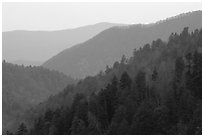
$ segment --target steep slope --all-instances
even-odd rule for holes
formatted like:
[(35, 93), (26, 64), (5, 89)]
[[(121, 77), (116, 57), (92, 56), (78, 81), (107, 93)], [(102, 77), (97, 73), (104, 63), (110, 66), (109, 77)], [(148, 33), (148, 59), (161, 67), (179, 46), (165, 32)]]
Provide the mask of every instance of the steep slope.
[(27, 67), (15, 65), (9, 63), (3, 62), (2, 65), (2, 102), (3, 110), (2, 108), (3, 118), (3, 130), (6, 129), (12, 129), (15, 121), (24, 113), (24, 111), (32, 106), (44, 101), (51, 95), (54, 95), (66, 87), (67, 84), (74, 84), (75, 82), (76, 81), (71, 78), (66, 76), (56, 71), (51, 71), (47, 69), (40, 67)]
[[(201, 134), (202, 128), (202, 58), (202, 30), (195, 30), (189, 33), (188, 28), (184, 28), (181, 34), (173, 33), (169, 36), (168, 42), (165, 42), (160, 39), (155, 40), (150, 44), (145, 44), (140, 50), (135, 50), (133, 56), (127, 59), (123, 58), (120, 62), (115, 62), (113, 66), (100, 73), (95, 76), (89, 77), (79, 81), (76, 85), (71, 85), (67, 87), (61, 92), (27, 112), (26, 116), (28, 120), (25, 124), (33, 129), (23, 134), (64, 134), (135, 134)], [(33, 123), (33, 128), (29, 123)]]
[(179, 15), (156, 23), (145, 25), (134, 25), (118, 27), (113, 27), (102, 32), (91, 39), (85, 42), (72, 47), (61, 52), (44, 63), (43, 66), (47, 68), (54, 69), (77, 78), (82, 78), (89, 75), (93, 75), (104, 69), (106, 65), (112, 65), (116, 61), (120, 59), (123, 54), (127, 56), (132, 55), (132, 51), (135, 47), (137, 49), (146, 43), (151, 43), (155, 38), (160, 38), (163, 40), (167, 40), (170, 34), (174, 32), (180, 33), (184, 27), (188, 26), (192, 30), (201, 28), (202, 24), (202, 11), (196, 11), (188, 13)]
[[(86, 26), (74, 29), (61, 30), (57, 31), (27, 31), (21, 30), (5, 32), (2, 33), (3, 56), (3, 59), (8, 60), (9, 62), (16, 63), (13, 61), (18, 60), (25, 60), (36, 62), (43, 62), (61, 51), (74, 45), (85, 41), (91, 38), (100, 32), (104, 30), (113, 26), (119, 25), (121, 24), (103, 23), (98, 23), (98, 24)], [(18, 62), (21, 63), (23, 62)], [(34, 64), (29, 64), (32, 65)]]

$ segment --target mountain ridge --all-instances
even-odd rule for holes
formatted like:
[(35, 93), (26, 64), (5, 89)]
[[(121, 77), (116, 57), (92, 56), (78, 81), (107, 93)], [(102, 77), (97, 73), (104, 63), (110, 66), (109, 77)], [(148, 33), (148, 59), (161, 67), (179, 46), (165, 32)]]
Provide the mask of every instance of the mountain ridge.
[(27, 30), (23, 29), (18, 29), (14, 30), (4, 31), (1, 33), (8, 32), (16, 32), (20, 31), (24, 32), (22, 31), (27, 32), (57, 32), (62, 31), (73, 30), (77, 30), (83, 28), (94, 26), (103, 25), (129, 25), (127, 24), (118, 23), (104, 22), (100, 22), (96, 23), (87, 25), (85, 25), (77, 27), (69, 28), (65, 29), (53, 30), (29, 30), (25, 29)]
[[(12, 62), (16, 60), (23, 60), (25, 59), (33, 61), (38, 60), (42, 62), (43, 62), (48, 59), (62, 50), (72, 46), (78, 43), (84, 42), (85, 41), (94, 36), (101, 31), (115, 25), (123, 25), (121, 24), (105, 23), (99, 24), (101, 23), (96, 23), (98, 24), (89, 25), (78, 28), (54, 31), (32, 31), (20, 30), (4, 32), (2, 34), (2, 46), (3, 54), (2, 58), (7, 61)], [(26, 51), (27, 52), (22, 52), (22, 51)]]
[[(123, 54), (127, 56), (131, 56), (133, 48), (138, 48), (147, 43), (149, 43), (158, 37), (167, 42), (169, 35), (173, 32), (180, 33), (184, 27), (188, 26), (190, 31), (192, 30), (201, 28), (202, 24), (201, 18), (202, 12), (200, 11), (195, 11), (181, 14), (170, 18), (165, 20), (160, 23), (156, 23), (153, 25), (133, 25), (116, 27), (112, 27), (101, 32), (95, 36), (84, 42), (76, 45), (64, 50), (47, 61), (41, 65), (47, 68), (57, 70), (62, 72), (73, 77), (82, 78), (89, 75), (93, 75), (97, 73), (101, 70), (103, 70), (105, 65), (112, 65), (114, 61), (118, 61), (122, 56)], [(137, 45), (137, 47), (134, 46)]]

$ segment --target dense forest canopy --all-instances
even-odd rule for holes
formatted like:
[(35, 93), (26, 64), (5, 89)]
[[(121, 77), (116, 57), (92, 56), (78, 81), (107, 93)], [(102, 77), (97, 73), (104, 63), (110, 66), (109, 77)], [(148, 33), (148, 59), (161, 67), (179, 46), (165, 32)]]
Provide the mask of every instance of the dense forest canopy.
[[(39, 134), (43, 135), (52, 134), (74, 134), (72, 135), (81, 134), (152, 134), (202, 134), (202, 46), (202, 30), (197, 29), (192, 32), (188, 32), (188, 26), (180, 34), (172, 33), (166, 43), (160, 39), (154, 40), (153, 42), (133, 51), (133, 56), (129, 58), (123, 56), (120, 62), (115, 62), (112, 67), (107, 66), (105, 72), (102, 71), (95, 76), (89, 77), (79, 81), (76, 85), (69, 85), (60, 93), (51, 97), (45, 102), (33, 109), (27, 114), (32, 123), (30, 126), (22, 122), (17, 131), (13, 134)], [(7, 131), (7, 134), (12, 134), (11, 132)]]

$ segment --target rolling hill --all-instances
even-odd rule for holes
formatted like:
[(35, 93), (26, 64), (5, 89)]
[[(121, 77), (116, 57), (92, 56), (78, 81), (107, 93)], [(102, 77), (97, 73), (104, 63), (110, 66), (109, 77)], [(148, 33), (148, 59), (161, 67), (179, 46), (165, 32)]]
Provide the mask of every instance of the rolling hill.
[(14, 124), (20, 117), (24, 112), (24, 111), (32, 106), (36, 105), (41, 102), (45, 101), (49, 96), (57, 94), (57, 93), (63, 89), (69, 84), (74, 84), (75, 80), (69, 77), (68, 77), (61, 73), (56, 71), (51, 71), (47, 69), (40, 67), (27, 67), (11, 64), (12, 63), (3, 62), (2, 65), (2, 103), (3, 109), (2, 107), (3, 125), (3, 131), (7, 129), (8, 130), (15, 128)]

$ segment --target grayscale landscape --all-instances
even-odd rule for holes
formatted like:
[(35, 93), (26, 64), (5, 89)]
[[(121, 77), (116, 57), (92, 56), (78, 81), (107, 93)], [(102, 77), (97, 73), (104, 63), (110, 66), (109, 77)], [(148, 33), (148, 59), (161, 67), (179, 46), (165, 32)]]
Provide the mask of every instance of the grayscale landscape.
[[(152, 3), (79, 3), (12, 3), (2, 3), (3, 12), (2, 39), (2, 135), (9, 135), (202, 135), (202, 7), (202, 3), (160, 3), (156, 2)], [(146, 11), (150, 6), (152, 11)], [(171, 7), (176, 7), (170, 12)], [(49, 12), (44, 11), (45, 7)]]

